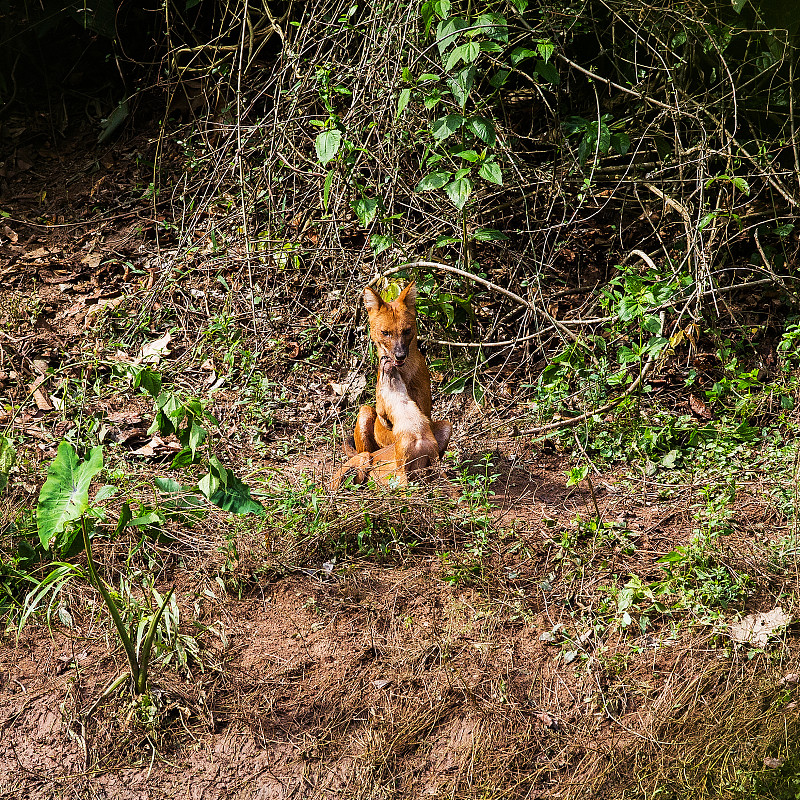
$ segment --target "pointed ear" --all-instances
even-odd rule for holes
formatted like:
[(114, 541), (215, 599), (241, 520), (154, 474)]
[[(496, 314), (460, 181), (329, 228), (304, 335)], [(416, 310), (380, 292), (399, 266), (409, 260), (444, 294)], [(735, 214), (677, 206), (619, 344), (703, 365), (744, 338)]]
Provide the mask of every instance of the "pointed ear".
[(398, 301), (407, 307), (410, 311), (416, 311), (417, 290), (416, 283), (412, 282), (405, 287), (398, 297)]
[(378, 312), (380, 308), (384, 305), (384, 302), (378, 294), (370, 287), (365, 287), (363, 295), (364, 303), (369, 315), (371, 315)]

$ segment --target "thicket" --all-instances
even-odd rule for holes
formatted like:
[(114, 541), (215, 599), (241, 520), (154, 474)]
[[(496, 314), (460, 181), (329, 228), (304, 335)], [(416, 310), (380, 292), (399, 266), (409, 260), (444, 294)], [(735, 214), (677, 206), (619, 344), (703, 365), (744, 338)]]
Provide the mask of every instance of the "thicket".
[[(415, 262), (401, 274), (419, 277), (430, 333), (461, 348), (471, 366), (456, 374), (450, 390), (470, 388), (479, 401), (491, 384), (481, 366), (523, 362), (545, 372), (548, 392), (589, 364), (598, 372), (590, 402), (602, 406), (609, 386), (621, 392), (667, 353), (692, 354), (723, 321), (760, 328), (748, 338), (753, 353), (772, 353), (794, 308), (798, 235), (794, 220), (800, 193), (800, 147), (795, 116), (799, 11), (792, 3), (731, 2), (461, 2), (168, 2), (151, 12), (109, 0), (92, 7), (50, 1), (34, 11), (6, 0), (1, 97), (6, 109), (21, 101), (17, 84), (37, 66), (50, 88), (75, 93), (69, 74), (89, 75), (79, 39), (59, 57), (42, 48), (66, 31), (89, 33), (95, 61), (106, 61), (102, 142), (135, 129), (138, 121), (160, 106), (164, 119), (157, 159), (179, 148), (181, 171), (155, 168), (151, 195), (161, 215), (170, 210), (185, 248), (202, 236), (236, 247), (220, 247), (218, 260), (258, 275), (259, 302), (302, 303), (338, 322), (340, 306), (370, 277)], [(730, 364), (730, 335), (713, 340), (721, 368)], [(209, 206), (225, 212), (209, 226)], [(348, 345), (346, 331), (336, 329), (334, 338)]]

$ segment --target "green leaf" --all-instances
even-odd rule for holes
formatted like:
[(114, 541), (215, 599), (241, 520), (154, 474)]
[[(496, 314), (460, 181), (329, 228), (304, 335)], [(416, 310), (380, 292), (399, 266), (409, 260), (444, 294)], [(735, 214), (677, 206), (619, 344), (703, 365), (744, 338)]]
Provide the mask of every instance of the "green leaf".
[(464, 149), (456, 148), (450, 154), (455, 157), (459, 157), (470, 162), (476, 162), (481, 158), (476, 151), (471, 149)]
[(747, 1), (748, 0), (732, 0), (732, 6), (735, 13), (740, 14)]
[(210, 473), (201, 480), (201, 490), (211, 503), (224, 510), (239, 514), (255, 513), (260, 515), (264, 513), (262, 505), (251, 498), (249, 487), (238, 479), (230, 470), (225, 469), (216, 457), (211, 457), (210, 462)]
[(459, 17), (453, 17), (439, 23), (437, 27), (437, 46), (441, 57), (443, 58), (445, 52), (456, 40), (460, 31), (469, 26), (467, 21)]
[(499, 69), (489, 80), (490, 85), (497, 89), (501, 88), (505, 83), (511, 71), (504, 69)]
[(316, 138), (315, 146), (318, 159), (321, 165), (326, 165), (336, 156), (341, 144), (342, 134), (338, 129), (335, 128), (321, 132)]
[(136, 372), (133, 379), (133, 389), (142, 388), (155, 399), (161, 392), (162, 379), (159, 373), (153, 371), (148, 367), (143, 367)]
[(323, 209), (326, 214), (328, 209), (330, 191), (335, 174), (335, 170), (330, 170), (326, 176), (323, 188)]
[(453, 181), (444, 187), (446, 193), (453, 204), (461, 211), (466, 204), (472, 191), (472, 184), (470, 180), (466, 178), (462, 178)]
[(442, 188), (450, 179), (453, 173), (447, 172), (432, 172), (421, 180), (416, 187), (416, 191), (427, 191)]
[(494, 146), (496, 138), (495, 129), (491, 120), (487, 118), (479, 116), (473, 116), (466, 120), (467, 128), (482, 141), (490, 147)]
[(132, 511), (129, 502), (124, 502), (120, 512), (120, 515), (115, 530), (115, 537), (118, 537), (124, 530), (132, 518)]
[(510, 0), (511, 5), (513, 5), (519, 14), (523, 14), (526, 11), (529, 4), (529, 0)]
[(400, 117), (410, 101), (411, 95), (411, 88), (404, 88), (400, 93), (396, 115), (396, 119)]
[(379, 206), (379, 200), (376, 198), (366, 198), (362, 197), (351, 204), (352, 209), (356, 214), (362, 227), (368, 227), (374, 219)]
[(526, 47), (519, 46), (512, 49), (508, 56), (511, 63), (515, 67), (524, 60), (537, 56), (537, 51), (531, 49)]
[(560, 85), (560, 76), (556, 68), (551, 64), (541, 59), (537, 60), (535, 69), (537, 73), (542, 79), (551, 84), (556, 85)]
[(206, 430), (201, 426), (195, 423), (193, 423), (190, 429), (188, 440), (188, 445), (191, 450), (193, 458), (196, 458), (196, 450), (202, 445), (206, 438), (207, 434)]
[(476, 20), (476, 24), (483, 27), (483, 33), (493, 39), (506, 43), (508, 42), (508, 30), (506, 18), (501, 14), (492, 12), (488, 12), (480, 15)]
[(589, 473), (590, 465), (586, 464), (581, 467), (572, 468), (568, 474), (567, 487), (576, 485), (585, 480)]
[(470, 371), (458, 377), (443, 387), (441, 391), (446, 394), (460, 394), (464, 392), (466, 385), (472, 378), (472, 372)]
[(740, 191), (749, 197), (750, 191), (750, 187), (748, 182), (744, 178), (736, 176), (731, 179), (734, 186)]
[(470, 93), (473, 86), (476, 73), (476, 68), (473, 64), (461, 70), (447, 81), (452, 95), (463, 111)]
[(194, 462), (194, 456), (190, 447), (186, 446), (181, 449), (173, 458), (169, 466), (174, 469), (184, 469)]
[(16, 459), (16, 452), (11, 440), (4, 436), (0, 435), (0, 493), (4, 489), (7, 484), (9, 474), (15, 463)]
[(89, 505), (89, 487), (93, 478), (103, 467), (103, 450), (102, 446), (92, 448), (86, 461), (80, 461), (74, 448), (69, 442), (62, 441), (59, 445), (56, 457), (49, 466), (47, 479), (40, 492), (37, 508), (37, 524), (40, 541), (47, 549), (53, 537), (64, 532), (65, 528), (69, 523), (77, 521), (86, 511)]
[(98, 490), (93, 499), (93, 503), (100, 504), (113, 497), (119, 492), (119, 488), (109, 485), (104, 485)]
[(509, 237), (501, 231), (494, 229), (483, 228), (485, 229), (479, 229), (475, 231), (471, 238), (476, 241), (504, 241), (509, 239)]
[(388, 249), (395, 243), (392, 237), (380, 234), (375, 234), (370, 237), (370, 245), (373, 251), (376, 256)]
[(486, 180), (498, 185), (502, 186), (503, 183), (502, 172), (500, 165), (493, 161), (487, 161), (482, 164), (479, 169), (479, 175)]
[(630, 150), (631, 142), (630, 138), (625, 132), (615, 132), (610, 134), (610, 145), (615, 151), (621, 155), (625, 155)]
[(450, 136), (462, 127), (465, 121), (464, 117), (460, 115), (448, 115), (435, 120), (432, 124), (431, 131), (435, 139), (442, 141)]
[(548, 63), (553, 53), (555, 48), (550, 40), (540, 40), (537, 44), (537, 51), (545, 63)]

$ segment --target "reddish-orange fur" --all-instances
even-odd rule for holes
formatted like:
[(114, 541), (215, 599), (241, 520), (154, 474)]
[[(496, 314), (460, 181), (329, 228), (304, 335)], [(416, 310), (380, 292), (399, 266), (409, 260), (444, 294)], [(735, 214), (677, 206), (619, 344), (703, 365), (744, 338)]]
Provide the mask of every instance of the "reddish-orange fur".
[[(389, 358), (405, 387), (408, 395), (425, 417), (430, 418), (432, 405), (431, 396), (430, 373), (417, 344), (416, 307), (417, 290), (415, 284), (411, 283), (405, 287), (396, 300), (387, 302), (368, 286), (364, 291), (364, 302), (368, 313), (371, 337), (376, 346), (380, 365), (383, 358)], [(376, 408), (365, 405), (360, 408), (353, 438), (344, 445), (348, 456), (376, 452), (395, 443), (394, 431), (395, 422), (391, 409), (387, 404), (380, 378), (381, 367), (376, 392)], [(430, 429), (437, 442), (440, 455), (444, 453), (452, 433), (452, 425), (446, 420), (430, 421)]]
[(370, 474), (378, 482), (389, 483), (392, 478), (399, 485), (406, 485), (412, 480), (429, 475), (439, 470), (439, 444), (432, 430), (430, 419), (422, 413), (419, 407), (411, 398), (397, 368), (388, 356), (383, 356), (378, 375), (378, 387), (383, 401), (382, 408), (388, 417), (393, 420), (392, 432), (394, 443), (371, 453), (364, 452), (354, 455), (334, 476), (330, 485), (331, 490), (337, 490), (347, 475), (353, 473), (354, 483), (364, 483)]

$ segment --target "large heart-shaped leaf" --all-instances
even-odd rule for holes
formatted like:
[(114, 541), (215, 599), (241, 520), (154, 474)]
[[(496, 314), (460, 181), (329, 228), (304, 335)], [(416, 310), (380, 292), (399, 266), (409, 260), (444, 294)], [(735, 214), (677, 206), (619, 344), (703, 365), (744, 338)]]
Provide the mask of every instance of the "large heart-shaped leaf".
[(73, 446), (69, 442), (63, 441), (59, 445), (56, 457), (48, 468), (48, 477), (40, 492), (37, 510), (37, 524), (40, 541), (46, 549), (55, 535), (62, 534), (68, 524), (77, 520), (85, 513), (89, 505), (89, 489), (92, 479), (103, 467), (103, 451), (101, 446), (92, 448), (86, 461), (81, 462)]

